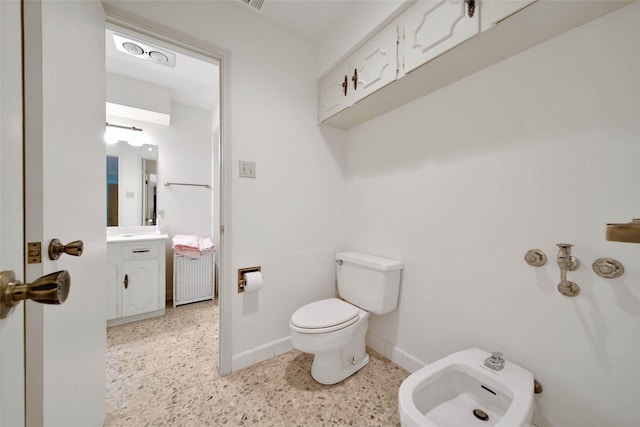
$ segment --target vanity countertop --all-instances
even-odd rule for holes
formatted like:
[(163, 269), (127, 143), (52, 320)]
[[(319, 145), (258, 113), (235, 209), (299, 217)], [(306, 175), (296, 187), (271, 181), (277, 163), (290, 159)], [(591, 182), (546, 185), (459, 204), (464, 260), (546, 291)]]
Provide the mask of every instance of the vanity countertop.
[(107, 243), (122, 242), (135, 242), (146, 241), (165, 240), (170, 237), (166, 234), (158, 234), (152, 233), (146, 234), (142, 234), (124, 233), (126, 234), (115, 235), (111, 235), (107, 236)]

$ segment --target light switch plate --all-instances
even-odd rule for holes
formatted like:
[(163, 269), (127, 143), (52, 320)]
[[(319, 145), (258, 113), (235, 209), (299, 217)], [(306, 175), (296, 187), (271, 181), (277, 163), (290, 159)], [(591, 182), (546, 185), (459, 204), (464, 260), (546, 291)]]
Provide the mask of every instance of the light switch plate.
[(256, 178), (256, 162), (248, 161), (239, 161), (239, 177), (250, 178)]

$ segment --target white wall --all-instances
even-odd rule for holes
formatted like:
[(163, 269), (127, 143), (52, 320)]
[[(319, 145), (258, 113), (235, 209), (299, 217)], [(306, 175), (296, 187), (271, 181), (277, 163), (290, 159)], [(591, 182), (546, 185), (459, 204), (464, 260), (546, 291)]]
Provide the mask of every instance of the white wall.
[[(232, 218), (230, 236), (232, 267), (229, 283), (223, 283), (233, 294), (232, 306), (224, 309), (232, 311), (232, 354), (237, 355), (290, 335), (287, 321), (296, 308), (317, 298), (334, 295), (334, 251), (344, 246), (346, 231), (343, 170), (343, 146), (330, 138), (326, 141), (316, 122), (315, 50), (312, 44), (267, 22), (259, 16), (227, 2), (196, 2), (115, 2), (107, 4), (107, 9), (163, 32), (227, 49), (231, 52), (230, 96), (230, 129), (222, 129), (230, 134), (232, 163), (231, 202)], [(237, 295), (237, 268), (261, 265), (266, 285), (259, 293)], [(238, 160), (256, 161), (257, 179), (238, 178)], [(336, 131), (326, 130), (329, 135)]]
[[(218, 173), (218, 165), (213, 163), (213, 142), (212, 113), (206, 110), (175, 103), (171, 107), (171, 126), (158, 137), (159, 144), (158, 165), (158, 187), (157, 191), (158, 209), (164, 211), (164, 216), (159, 223), (167, 226), (171, 238), (179, 233), (213, 238), (212, 228), (220, 226), (214, 220), (214, 214), (212, 208), (213, 199), (221, 189), (185, 186), (164, 186), (164, 182), (175, 182), (213, 185), (213, 176)], [(167, 244), (167, 299), (173, 299), (173, 261), (170, 240)]]
[[(640, 213), (640, 80), (640, 4), (635, 4), (558, 37), (349, 131), (346, 169), (347, 173), (348, 248), (400, 259), (405, 263), (397, 312), (370, 320), (370, 335), (427, 363), (469, 347), (503, 351), (506, 358), (531, 370), (544, 386), (544, 393), (536, 398), (535, 424), (547, 427), (631, 426), (639, 424), (640, 368), (640, 245), (604, 241), (606, 222), (627, 222)], [(582, 267), (567, 276), (581, 286), (580, 296), (568, 299), (555, 290), (561, 276), (555, 260), (558, 242), (571, 242)], [(614, 257), (625, 264), (625, 276), (614, 280), (601, 279), (590, 268), (595, 258)], [(543, 268), (530, 267), (522, 260), (527, 249), (543, 248), (550, 260)]]

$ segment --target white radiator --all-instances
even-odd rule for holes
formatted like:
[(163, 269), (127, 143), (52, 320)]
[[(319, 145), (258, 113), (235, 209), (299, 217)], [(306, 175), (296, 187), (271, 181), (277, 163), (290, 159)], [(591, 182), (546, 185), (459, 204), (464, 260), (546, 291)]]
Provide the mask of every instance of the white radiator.
[(213, 299), (215, 286), (215, 253), (201, 255), (197, 260), (174, 253), (174, 261), (173, 265), (174, 273), (173, 300), (173, 306), (194, 302)]

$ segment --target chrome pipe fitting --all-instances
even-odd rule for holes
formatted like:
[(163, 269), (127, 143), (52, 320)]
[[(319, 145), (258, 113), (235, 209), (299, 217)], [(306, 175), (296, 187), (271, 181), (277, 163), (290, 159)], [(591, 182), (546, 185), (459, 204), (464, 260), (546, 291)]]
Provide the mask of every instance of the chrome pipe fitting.
[(560, 293), (566, 296), (572, 297), (577, 296), (580, 292), (580, 287), (574, 282), (568, 280), (566, 274), (567, 271), (574, 271), (579, 268), (580, 264), (577, 258), (571, 255), (571, 247), (574, 245), (567, 243), (558, 243), (559, 251), (557, 257), (557, 263), (561, 272), (561, 279), (557, 288)]

